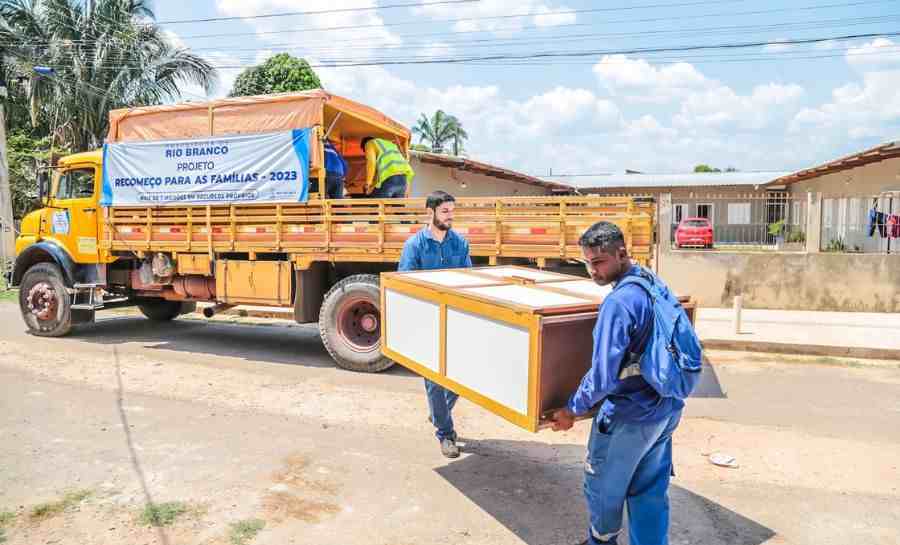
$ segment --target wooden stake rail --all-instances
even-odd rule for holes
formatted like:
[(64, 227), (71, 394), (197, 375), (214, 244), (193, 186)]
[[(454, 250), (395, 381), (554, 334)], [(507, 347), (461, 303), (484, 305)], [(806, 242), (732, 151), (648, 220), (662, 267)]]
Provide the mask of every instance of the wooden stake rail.
[[(338, 261), (352, 261), (362, 256), (367, 260), (396, 261), (405, 240), (420, 230), (426, 218), (423, 200), (403, 199), (382, 200), (364, 199), (343, 199), (294, 204), (119, 208), (105, 210), (101, 231), (101, 250), (108, 253), (127, 251), (153, 251), (215, 253), (232, 252), (262, 252), (304, 254), (306, 258)], [(582, 256), (576, 240), (594, 222), (603, 219), (617, 223), (624, 231), (633, 256), (642, 263), (649, 263), (653, 238), (655, 204), (624, 197), (523, 197), (460, 199), (457, 203), (454, 228), (469, 240), (473, 256), (574, 259)]]

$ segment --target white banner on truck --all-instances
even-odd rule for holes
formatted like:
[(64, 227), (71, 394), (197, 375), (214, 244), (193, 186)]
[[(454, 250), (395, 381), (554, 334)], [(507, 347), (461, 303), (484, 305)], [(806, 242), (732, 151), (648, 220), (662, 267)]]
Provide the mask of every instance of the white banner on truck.
[(307, 128), (283, 132), (183, 140), (105, 144), (103, 150), (103, 188), (101, 206), (215, 204), (286, 202), (307, 202), (309, 190), (309, 141), (311, 130)]

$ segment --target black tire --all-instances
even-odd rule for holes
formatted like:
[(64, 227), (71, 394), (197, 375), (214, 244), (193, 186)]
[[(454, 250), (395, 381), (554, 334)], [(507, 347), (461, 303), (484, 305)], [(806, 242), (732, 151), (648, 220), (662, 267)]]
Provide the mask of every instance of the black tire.
[(374, 373), (384, 371), (395, 363), (380, 353), (380, 301), (379, 278), (375, 275), (354, 275), (341, 280), (329, 290), (320, 309), (319, 330), (324, 346), (339, 367), (353, 371)]
[(169, 301), (162, 299), (156, 300), (146, 300), (138, 303), (138, 307), (141, 313), (150, 320), (160, 322), (170, 321), (183, 314), (187, 314), (196, 310), (196, 303), (192, 302)]
[(70, 332), (72, 325), (71, 297), (67, 291), (62, 273), (58, 266), (52, 263), (45, 262), (34, 265), (26, 272), (20, 286), (19, 295), (19, 301), (21, 313), (30, 333), (37, 336), (48, 337), (58, 337), (66, 335)]

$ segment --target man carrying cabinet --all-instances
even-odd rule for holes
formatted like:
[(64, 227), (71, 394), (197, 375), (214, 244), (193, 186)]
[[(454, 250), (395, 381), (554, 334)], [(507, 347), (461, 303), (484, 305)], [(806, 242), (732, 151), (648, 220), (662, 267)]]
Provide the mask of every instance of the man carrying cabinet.
[(702, 363), (702, 349), (684, 310), (662, 281), (650, 272), (631, 262), (621, 230), (613, 223), (597, 222), (584, 233), (579, 242), (592, 279), (601, 286), (613, 284), (614, 288), (601, 305), (593, 335), (592, 365), (565, 408), (557, 410), (552, 417), (554, 432), (571, 429), (575, 418), (599, 408), (593, 421), (587, 448), (584, 488), (590, 519), (588, 538), (582, 545), (615, 544), (621, 531), (624, 506), (628, 506), (630, 544), (635, 545), (664, 545), (668, 543), (669, 507), (667, 491), (672, 470), (672, 436), (679, 423), (684, 402), (699, 380)]
[[(407, 271), (472, 267), (472, 263), (469, 253), (469, 242), (451, 229), (455, 205), (455, 200), (453, 196), (443, 191), (436, 191), (427, 196), (426, 205), (429, 224), (409, 239), (404, 244), (398, 268), (399, 271)], [(451, 412), (458, 399), (458, 395), (445, 389), (441, 386), (425, 379), (425, 385), (430, 413), (429, 419), (435, 427), (442, 454), (449, 458), (459, 457), (459, 449), (456, 443), (457, 437), (454, 427)]]

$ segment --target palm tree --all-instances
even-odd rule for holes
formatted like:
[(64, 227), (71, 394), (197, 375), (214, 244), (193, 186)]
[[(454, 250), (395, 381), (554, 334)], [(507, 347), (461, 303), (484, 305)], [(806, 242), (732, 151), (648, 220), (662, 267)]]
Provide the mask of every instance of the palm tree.
[(453, 155), (459, 155), (464, 150), (462, 141), (467, 139), (468, 135), (457, 118), (440, 110), (436, 110), (430, 120), (424, 113), (420, 114), (420, 118), (412, 129), (413, 134), (419, 136), (419, 142), (428, 141), (434, 153), (443, 153), (445, 145), (451, 141), (453, 145)]
[[(154, 17), (149, 0), (96, 0), (88, 7), (80, 0), (0, 0), (0, 43), (4, 44), (2, 55), (4, 63), (12, 66), (26, 82), (32, 125), (46, 124), (54, 143), (65, 142), (75, 151), (98, 147), (108, 131), (108, 111), (118, 108), (156, 104), (181, 97), (181, 86), (194, 83), (208, 92), (216, 83), (216, 71), (208, 62), (184, 48), (176, 47), (153, 22)], [(53, 76), (37, 76), (33, 70), (34, 66), (47, 66), (54, 70)]]

